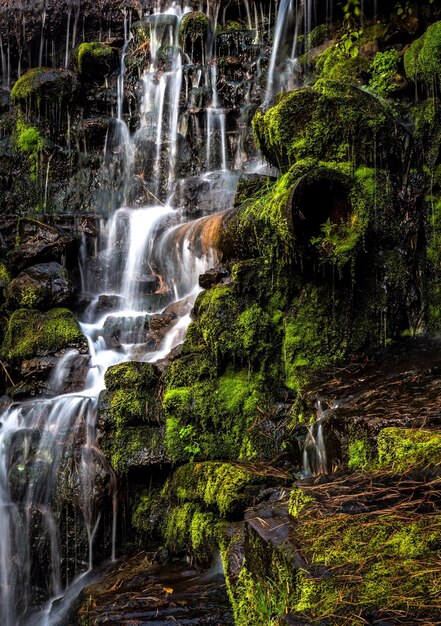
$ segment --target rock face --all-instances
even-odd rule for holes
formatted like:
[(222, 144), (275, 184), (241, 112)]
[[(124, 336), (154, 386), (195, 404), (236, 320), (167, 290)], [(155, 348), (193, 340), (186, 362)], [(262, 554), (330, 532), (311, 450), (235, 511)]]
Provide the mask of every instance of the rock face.
[[(103, 525), (94, 539), (98, 556), (109, 554), (113, 534), (125, 551), (163, 546), (164, 568), (142, 554), (126, 561), (100, 584), (87, 589), (69, 623), (183, 622), (246, 626), (441, 623), (439, 548), (441, 538), (439, 489), (440, 418), (439, 407), (441, 303), (440, 8), (433, 2), (316, 2), (190, 2), (173, 46), (169, 34), (179, 21), (154, 0), (2, 3), (0, 14), (0, 211), (1, 394), (0, 406), (43, 395), (40, 408), (60, 392), (74, 393), (67, 403), (76, 403), (75, 426), (65, 442), (37, 423), (18, 429), (8, 441), (10, 498), (27, 520), (32, 546), (32, 603), (38, 607), (48, 598), (53, 572), (44, 567), (51, 545), (43, 489), (31, 507), (26, 499), (31, 485), (45, 485), (61, 446), (66, 453), (54, 479), (57, 498), (50, 504), (60, 529), (62, 583), (74, 579), (101, 514)], [(161, 240), (171, 226), (179, 229), (181, 249), (162, 248), (185, 264), (190, 255), (206, 256), (214, 244), (221, 261), (202, 274), (185, 341), (155, 364), (131, 360), (109, 368), (99, 400), (96, 429), (89, 420), (91, 399), (80, 394), (92, 357), (75, 313), (108, 316), (90, 342), (102, 341), (121, 358), (149, 359), (193, 300), (170, 304), (173, 289), (154, 266), (146, 264), (133, 279), (154, 314), (138, 317), (127, 332), (118, 294), (95, 295), (106, 283), (106, 269), (120, 265), (130, 227), (127, 219), (102, 259), (90, 254), (110, 212), (119, 207), (146, 208), (170, 203), (173, 208), (153, 236)], [(169, 97), (174, 96), (178, 116), (177, 135), (158, 144), (158, 130), (140, 103), (144, 89), (139, 78), (152, 61), (153, 39), (159, 40), (156, 81), (163, 86), (165, 131), (173, 122)], [(296, 26), (292, 13), (274, 32), (274, 6), (305, 10)], [(217, 569), (220, 552), (225, 578), (202, 578), (189, 567)], [(81, 277), (76, 257), (91, 258)], [(139, 345), (128, 357), (127, 345), (135, 336)], [(117, 508), (123, 518), (113, 527), (112, 514)], [(176, 92), (165, 81), (177, 75)], [(271, 49), (280, 34), (279, 50)]]
[(66, 305), (73, 300), (73, 289), (67, 278), (66, 272), (59, 263), (53, 262), (52, 263), (40, 264), (28, 268), (22, 272), (13, 280), (9, 283), (7, 292), (9, 306), (18, 308), (23, 307), (48, 309), (48, 308)]

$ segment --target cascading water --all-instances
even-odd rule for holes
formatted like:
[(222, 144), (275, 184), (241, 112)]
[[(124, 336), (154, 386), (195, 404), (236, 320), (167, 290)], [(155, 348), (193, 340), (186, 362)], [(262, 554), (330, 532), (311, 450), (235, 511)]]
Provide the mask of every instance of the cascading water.
[(324, 410), (322, 406), (322, 401), (318, 399), (317, 404), (316, 420), (309, 426), (307, 436), (305, 440), (303, 452), (303, 473), (307, 476), (314, 476), (329, 473), (330, 467), (326, 445), (325, 436), (325, 424), (328, 417), (334, 410), (338, 408), (338, 404), (334, 404), (329, 408)]
[[(179, 46), (179, 24), (189, 9), (184, 2), (168, 2), (150, 16), (150, 58), (141, 78), (144, 89), (138, 130), (131, 136), (124, 118), (125, 57), (130, 42), (127, 15), (124, 11), (125, 34), (115, 116), (106, 138), (104, 171), (108, 173), (113, 162), (124, 202), (108, 219), (102, 219), (96, 243), (84, 242), (79, 256), (83, 298), (89, 301), (80, 324), (89, 346), (88, 358), (75, 351), (66, 352), (52, 374), (49, 387), (53, 397), (12, 404), (0, 415), (0, 618), (5, 626), (20, 624), (45, 625), (59, 623), (61, 608), (53, 601), (64, 594), (69, 601), (95, 565), (96, 544), (109, 559), (115, 558), (116, 522), (116, 476), (99, 449), (95, 424), (99, 394), (104, 388), (104, 374), (110, 366), (132, 359), (153, 362), (166, 357), (184, 338), (199, 285), (198, 276), (217, 262), (212, 236), (221, 223), (213, 211), (231, 206), (236, 183), (247, 152), (239, 142), (234, 162), (238, 172), (230, 172), (225, 111), (217, 88), (218, 78), (213, 42), (207, 47), (202, 66), (194, 72), (192, 91), (202, 86), (210, 91), (209, 105), (206, 109), (206, 144), (201, 150), (198, 184), (211, 191), (204, 216), (192, 221), (179, 203), (181, 182), (178, 178), (180, 144), (185, 140), (179, 131), (189, 122), (182, 110), (182, 94), (188, 87), (184, 80), (184, 55)], [(179, 312), (175, 321), (154, 351), (145, 341), (150, 317), (177, 303)], [(77, 33), (78, 1), (70, 2), (65, 64)], [(285, 11), (292, 11), (292, 0), (281, 0), (274, 44), (279, 48), (287, 33), (280, 25)], [(258, 16), (246, 2), (246, 19), (250, 30), (256, 23), (250, 46), (259, 46)], [(83, 389), (72, 391), (69, 381), (71, 370), (79, 367), (79, 358), (85, 371)], [(280, 87), (274, 77), (281, 57), (278, 49), (271, 59), (268, 91), (273, 93)], [(207, 10), (216, 29), (220, 5), (210, 5)], [(197, 142), (203, 124), (192, 122)], [(31, 581), (37, 578), (43, 582), (37, 590)], [(1, 46), (3, 71), (7, 63)], [(46, 603), (45, 611), (31, 612)], [(117, 200), (107, 196), (109, 207)], [(250, 85), (245, 104), (250, 105)]]

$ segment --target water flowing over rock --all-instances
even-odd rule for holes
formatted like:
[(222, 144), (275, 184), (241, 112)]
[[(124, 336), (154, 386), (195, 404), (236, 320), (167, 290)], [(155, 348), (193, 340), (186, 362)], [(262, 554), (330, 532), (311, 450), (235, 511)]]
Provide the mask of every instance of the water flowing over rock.
[(435, 2), (264, 0), (0, 0), (0, 395), (0, 500), (0, 620), (7, 626), (59, 626), (72, 623), (160, 623), (261, 625), (438, 623), (441, 618), (439, 553), (439, 345), (441, 293), (440, 60), (440, 10)]

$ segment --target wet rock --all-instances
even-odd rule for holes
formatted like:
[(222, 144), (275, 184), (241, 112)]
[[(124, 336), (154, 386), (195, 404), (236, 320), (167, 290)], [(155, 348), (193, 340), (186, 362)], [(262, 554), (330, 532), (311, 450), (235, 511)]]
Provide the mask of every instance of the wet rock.
[(219, 283), (228, 276), (228, 272), (226, 268), (222, 266), (211, 269), (206, 272), (199, 277), (199, 284), (203, 289), (208, 289), (215, 285)]
[(210, 191), (210, 182), (201, 177), (190, 177), (188, 178), (180, 179), (177, 184), (174, 200), (175, 205), (181, 209), (186, 217), (198, 217), (205, 213), (207, 209), (207, 196)]
[(215, 569), (200, 573), (182, 562), (167, 563), (163, 565), (155, 565), (152, 555), (142, 553), (118, 565), (117, 569), (110, 572), (102, 582), (87, 588), (82, 592), (78, 608), (70, 615), (69, 624), (77, 623), (78, 619), (87, 619), (103, 625), (105, 619), (117, 624), (135, 619), (145, 624), (156, 624), (160, 626), (170, 622), (190, 626), (204, 625), (209, 626), (232, 626), (234, 622), (225, 587), (223, 575)]
[(29, 70), (17, 80), (11, 92), (11, 100), (16, 103), (20, 103), (25, 106), (28, 102), (41, 113), (47, 110), (40, 105), (44, 103), (49, 105), (55, 102), (65, 106), (73, 100), (77, 86), (76, 76), (70, 71), (63, 69), (45, 68), (37, 67)]
[(73, 288), (67, 276), (66, 270), (57, 262), (51, 262), (52, 263), (39, 264), (26, 269), (22, 272), (8, 285), (7, 294), (9, 305), (16, 308), (31, 308), (48, 309), (52, 307), (66, 305), (73, 299)]
[(84, 143), (84, 151), (87, 152), (90, 150), (104, 150), (106, 139), (112, 119), (109, 117), (102, 116), (98, 117), (93, 117), (84, 120), (78, 131), (78, 140), (83, 141)]
[(24, 218), (19, 221), (17, 238), (18, 242), (15, 248), (8, 253), (7, 257), (8, 261), (13, 268), (20, 270), (33, 264), (54, 261), (60, 262), (65, 254), (67, 249), (75, 240), (75, 235), (56, 227), (31, 218)]
[(96, 313), (105, 313), (115, 311), (119, 309), (122, 303), (123, 299), (121, 296), (113, 295), (100, 295), (94, 309)]

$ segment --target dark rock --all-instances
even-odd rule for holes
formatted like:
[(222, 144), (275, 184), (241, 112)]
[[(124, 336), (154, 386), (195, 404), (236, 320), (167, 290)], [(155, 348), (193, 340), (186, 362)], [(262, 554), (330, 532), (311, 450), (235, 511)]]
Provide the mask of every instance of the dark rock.
[(45, 310), (55, 306), (60, 306), (68, 304), (73, 299), (73, 291), (72, 286), (66, 275), (66, 270), (57, 262), (39, 264), (28, 268), (19, 274), (18, 277), (11, 281), (7, 289), (7, 296), (9, 305), (18, 308), (37, 308)]
[(214, 570), (203, 573), (193, 570), (182, 562), (169, 562), (163, 565), (153, 565), (156, 555), (142, 553), (120, 564), (107, 575), (103, 582), (91, 586), (83, 590), (80, 599), (80, 607), (71, 613), (69, 623), (77, 623), (78, 616), (87, 615), (89, 620), (95, 620), (98, 615), (106, 615), (106, 619), (113, 623), (124, 623), (130, 615), (136, 615), (136, 619), (142, 623), (164, 625), (170, 622), (192, 626), (202, 625), (209, 626), (232, 626), (234, 622), (226, 591), (223, 575)]
[(12, 267), (20, 270), (33, 264), (51, 261), (61, 261), (66, 252), (67, 247), (75, 241), (75, 235), (69, 233), (61, 229), (42, 222), (38, 220), (28, 218), (24, 218), (19, 220), (18, 229), (18, 243), (14, 250), (10, 251), (7, 256), (7, 260)]
[(100, 295), (94, 309), (96, 313), (105, 313), (115, 311), (119, 309), (121, 305), (123, 300), (121, 296), (113, 295)]
[(228, 276), (228, 272), (225, 267), (219, 266), (221, 267), (211, 269), (206, 272), (199, 277), (199, 284), (203, 289), (208, 289), (215, 285), (219, 283)]

